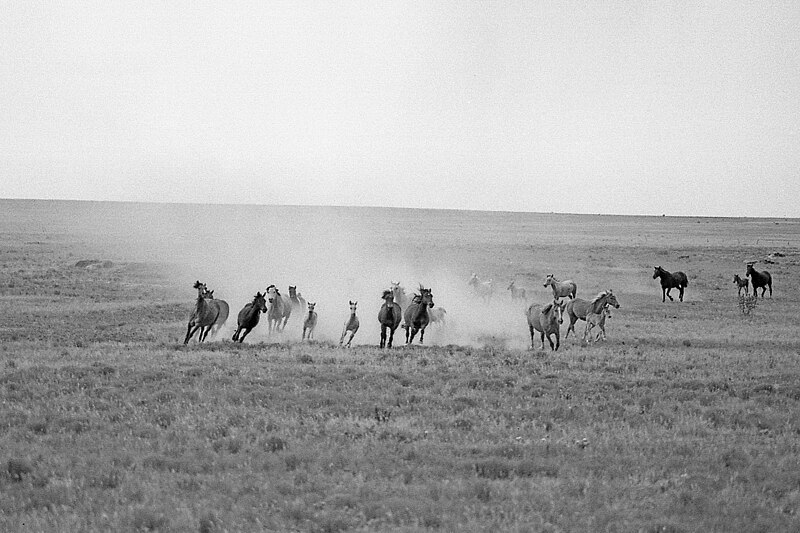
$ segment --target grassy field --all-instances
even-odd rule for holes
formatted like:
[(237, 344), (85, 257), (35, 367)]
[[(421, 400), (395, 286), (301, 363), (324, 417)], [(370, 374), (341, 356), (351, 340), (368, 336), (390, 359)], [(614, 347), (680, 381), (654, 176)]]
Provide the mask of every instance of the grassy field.
[[(365, 209), (190, 206), (0, 200), (0, 531), (423, 531), (800, 531), (800, 344), (796, 314), (800, 297), (800, 220), (694, 219)], [(622, 306), (608, 323), (608, 341), (587, 346), (569, 337), (558, 352), (531, 350), (523, 309), (503, 290), (513, 278), (539, 304), (552, 296), (541, 286), (547, 273), (577, 281), (579, 298), (612, 287)], [(426, 345), (380, 350), (377, 318), (381, 290), (399, 278), (409, 289), (423, 282), (448, 314), (447, 326), (427, 332)], [(264, 322), (240, 345), (229, 342), (239, 308), (270, 284), (298, 286), (319, 312), (318, 342), (301, 344), (298, 316), (281, 336), (267, 336)], [(232, 306), (230, 323), (212, 343), (182, 345), (199, 278)], [(774, 298), (761, 301), (748, 317), (739, 310), (733, 278), (751, 258), (774, 276)], [(684, 302), (662, 302), (653, 266), (686, 271), (690, 281)], [(496, 280), (501, 290), (488, 307), (471, 298), (465, 284), (472, 273)], [(350, 350), (335, 346), (351, 300), (358, 299), (361, 327)]]

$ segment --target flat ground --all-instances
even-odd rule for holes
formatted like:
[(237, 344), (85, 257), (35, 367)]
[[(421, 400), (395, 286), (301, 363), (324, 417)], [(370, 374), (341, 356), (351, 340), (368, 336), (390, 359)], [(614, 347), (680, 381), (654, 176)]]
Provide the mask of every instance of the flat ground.
[[(796, 316), (800, 294), (800, 221), (792, 219), (727, 219), (593, 216), (344, 208), (193, 206), (0, 200), (0, 530), (93, 531), (149, 529), (189, 531), (259, 530), (660, 531), (794, 531), (800, 529), (800, 344)], [(611, 287), (622, 305), (607, 325), (608, 341), (587, 346), (570, 336), (556, 353), (530, 344), (523, 308), (553, 298), (542, 284), (547, 273), (575, 280), (584, 299)], [(410, 292), (420, 283), (432, 288), (436, 305), (447, 309), (447, 324), (427, 331), (424, 345), (378, 350), (380, 292), (392, 281), (401, 281)], [(296, 313), (283, 333), (269, 336), (264, 320), (241, 346), (229, 342), (238, 309), (272, 282), (282, 289), (295, 284), (320, 315), (316, 342), (299, 343), (301, 318)], [(199, 278), (231, 305), (231, 319), (212, 343), (182, 345)], [(774, 276), (774, 294), (743, 315), (731, 279), (751, 258)], [(686, 272), (690, 282), (683, 302), (662, 302), (653, 266)], [(350, 300), (358, 300), (361, 326), (349, 351), (336, 348)], [(465, 284), (473, 272), (499, 287), (490, 304), (474, 299)], [(527, 303), (512, 302), (506, 287), (512, 281), (528, 290)]]

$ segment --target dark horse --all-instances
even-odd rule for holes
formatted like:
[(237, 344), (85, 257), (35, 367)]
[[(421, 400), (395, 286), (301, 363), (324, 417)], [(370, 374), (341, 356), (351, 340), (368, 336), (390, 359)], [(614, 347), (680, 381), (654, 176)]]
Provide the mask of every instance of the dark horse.
[(381, 325), (381, 333), (380, 348), (387, 347), (387, 329), (389, 329), (388, 346), (391, 349), (394, 333), (402, 319), (402, 311), (400, 306), (394, 302), (394, 295), (392, 289), (388, 289), (383, 291), (382, 299), (385, 301), (380, 310), (378, 315), (378, 319)]
[(198, 341), (203, 342), (220, 315), (220, 309), (214, 302), (214, 300), (209, 300), (207, 297), (208, 292), (205, 284), (198, 281), (197, 280), (193, 286), (198, 292), (195, 308), (189, 318), (186, 337), (183, 344), (187, 344), (196, 331), (200, 330)]
[(753, 263), (747, 263), (746, 277), (750, 277), (751, 283), (753, 287), (754, 293), (757, 297), (757, 289), (761, 287), (762, 291), (761, 297), (763, 298), (767, 288), (769, 288), (770, 296), (772, 298), (772, 278), (770, 273), (766, 271), (760, 272), (753, 268)]
[(429, 308), (434, 307), (433, 297), (431, 289), (423, 288), (420, 283), (419, 294), (415, 295), (411, 303), (407, 308), (404, 315), (404, 327), (406, 330), (406, 344), (412, 344), (416, 333), (420, 332), (420, 344), (422, 344), (424, 339), (424, 330), (430, 321)]
[(242, 342), (246, 336), (259, 322), (261, 313), (267, 313), (266, 299), (259, 291), (255, 296), (252, 302), (245, 305), (238, 314), (238, 327), (231, 340)]
[(671, 301), (674, 301), (669, 291), (673, 288), (679, 288), (679, 300), (683, 302), (684, 289), (688, 284), (688, 279), (685, 273), (678, 271), (674, 273), (671, 273), (665, 270), (660, 266), (656, 266), (654, 269), (653, 279), (660, 278), (660, 281), (662, 289), (662, 302), (665, 302), (665, 297), (669, 297)]

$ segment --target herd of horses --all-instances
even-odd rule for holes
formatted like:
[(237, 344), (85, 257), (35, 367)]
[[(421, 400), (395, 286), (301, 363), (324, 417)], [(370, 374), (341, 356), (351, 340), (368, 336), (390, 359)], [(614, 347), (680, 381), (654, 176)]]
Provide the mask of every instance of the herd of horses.
[[(582, 340), (587, 343), (606, 339), (605, 324), (606, 318), (611, 316), (611, 308), (619, 309), (620, 305), (611, 288), (602, 291), (589, 301), (577, 297), (577, 284), (571, 280), (559, 280), (552, 274), (547, 274), (543, 286), (552, 290), (553, 300), (544, 306), (534, 303), (526, 307), (526, 314), (533, 350), (537, 333), (544, 351), (546, 338), (553, 352), (560, 347), (560, 330), (565, 313), (569, 318), (565, 339), (572, 333), (576, 336), (575, 325), (580, 319), (586, 322)], [(392, 348), (396, 329), (401, 326), (405, 331), (405, 344), (412, 344), (417, 334), (423, 344), (426, 326), (435, 322), (444, 323), (446, 310), (435, 307), (432, 290), (421, 285), (411, 298), (399, 282), (392, 281), (390, 287), (384, 290), (381, 297), (383, 302), (378, 314), (381, 348)], [(269, 285), (263, 294), (259, 292), (237, 314), (237, 328), (232, 337), (233, 342), (241, 342), (259, 323), (261, 313), (267, 316), (269, 334), (283, 331), (293, 311), (305, 310), (302, 340), (312, 340), (317, 322), (316, 303), (304, 300), (295, 286), (289, 286), (288, 296), (283, 296), (275, 285)], [(197, 291), (195, 306), (188, 323), (184, 345), (199, 331), (198, 342), (204, 342), (209, 335), (220, 330), (228, 318), (230, 306), (223, 300), (214, 298), (214, 292), (198, 280), (193, 286)], [(772, 298), (772, 278), (769, 272), (755, 270), (753, 262), (747, 262), (745, 278), (735, 275), (733, 279), (739, 290), (749, 295), (750, 282), (756, 298), (760, 287), (763, 299), (767, 288)], [(681, 303), (689, 280), (683, 271), (670, 272), (659, 266), (654, 266), (653, 279), (660, 279), (663, 303), (668, 298), (672, 301), (671, 289), (678, 289)], [(349, 347), (360, 325), (357, 315), (357, 301), (349, 301), (350, 314), (345, 322), (339, 342), (340, 346)], [(474, 272), (466, 285), (472, 289), (474, 296), (488, 304), (494, 295), (495, 285), (492, 279), (482, 281)], [(526, 290), (515, 285), (513, 280), (508, 287), (512, 300), (526, 301)], [(594, 339), (589, 335), (596, 328)]]

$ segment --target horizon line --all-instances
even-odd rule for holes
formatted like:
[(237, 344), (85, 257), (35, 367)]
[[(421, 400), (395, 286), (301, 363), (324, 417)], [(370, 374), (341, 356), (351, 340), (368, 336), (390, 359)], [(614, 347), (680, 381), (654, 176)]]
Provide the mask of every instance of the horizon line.
[(547, 215), (578, 216), (648, 217), (653, 218), (692, 218), (715, 219), (790, 219), (794, 220), (800, 217), (789, 216), (709, 215), (680, 215), (663, 213), (659, 214), (604, 213), (598, 212), (589, 213), (554, 211), (527, 211), (508, 209), (483, 209), (448, 207), (414, 207), (390, 205), (321, 204), (282, 204), (260, 203), (226, 202), (161, 201), (155, 200), (135, 200), (56, 198), (18, 198), (0, 197), (0, 201), (53, 202), (130, 204), (153, 205), (176, 205), (183, 206), (260, 207), (313, 208), (376, 209), (418, 210), (439, 211), (464, 211), (474, 213), (497, 213)]

